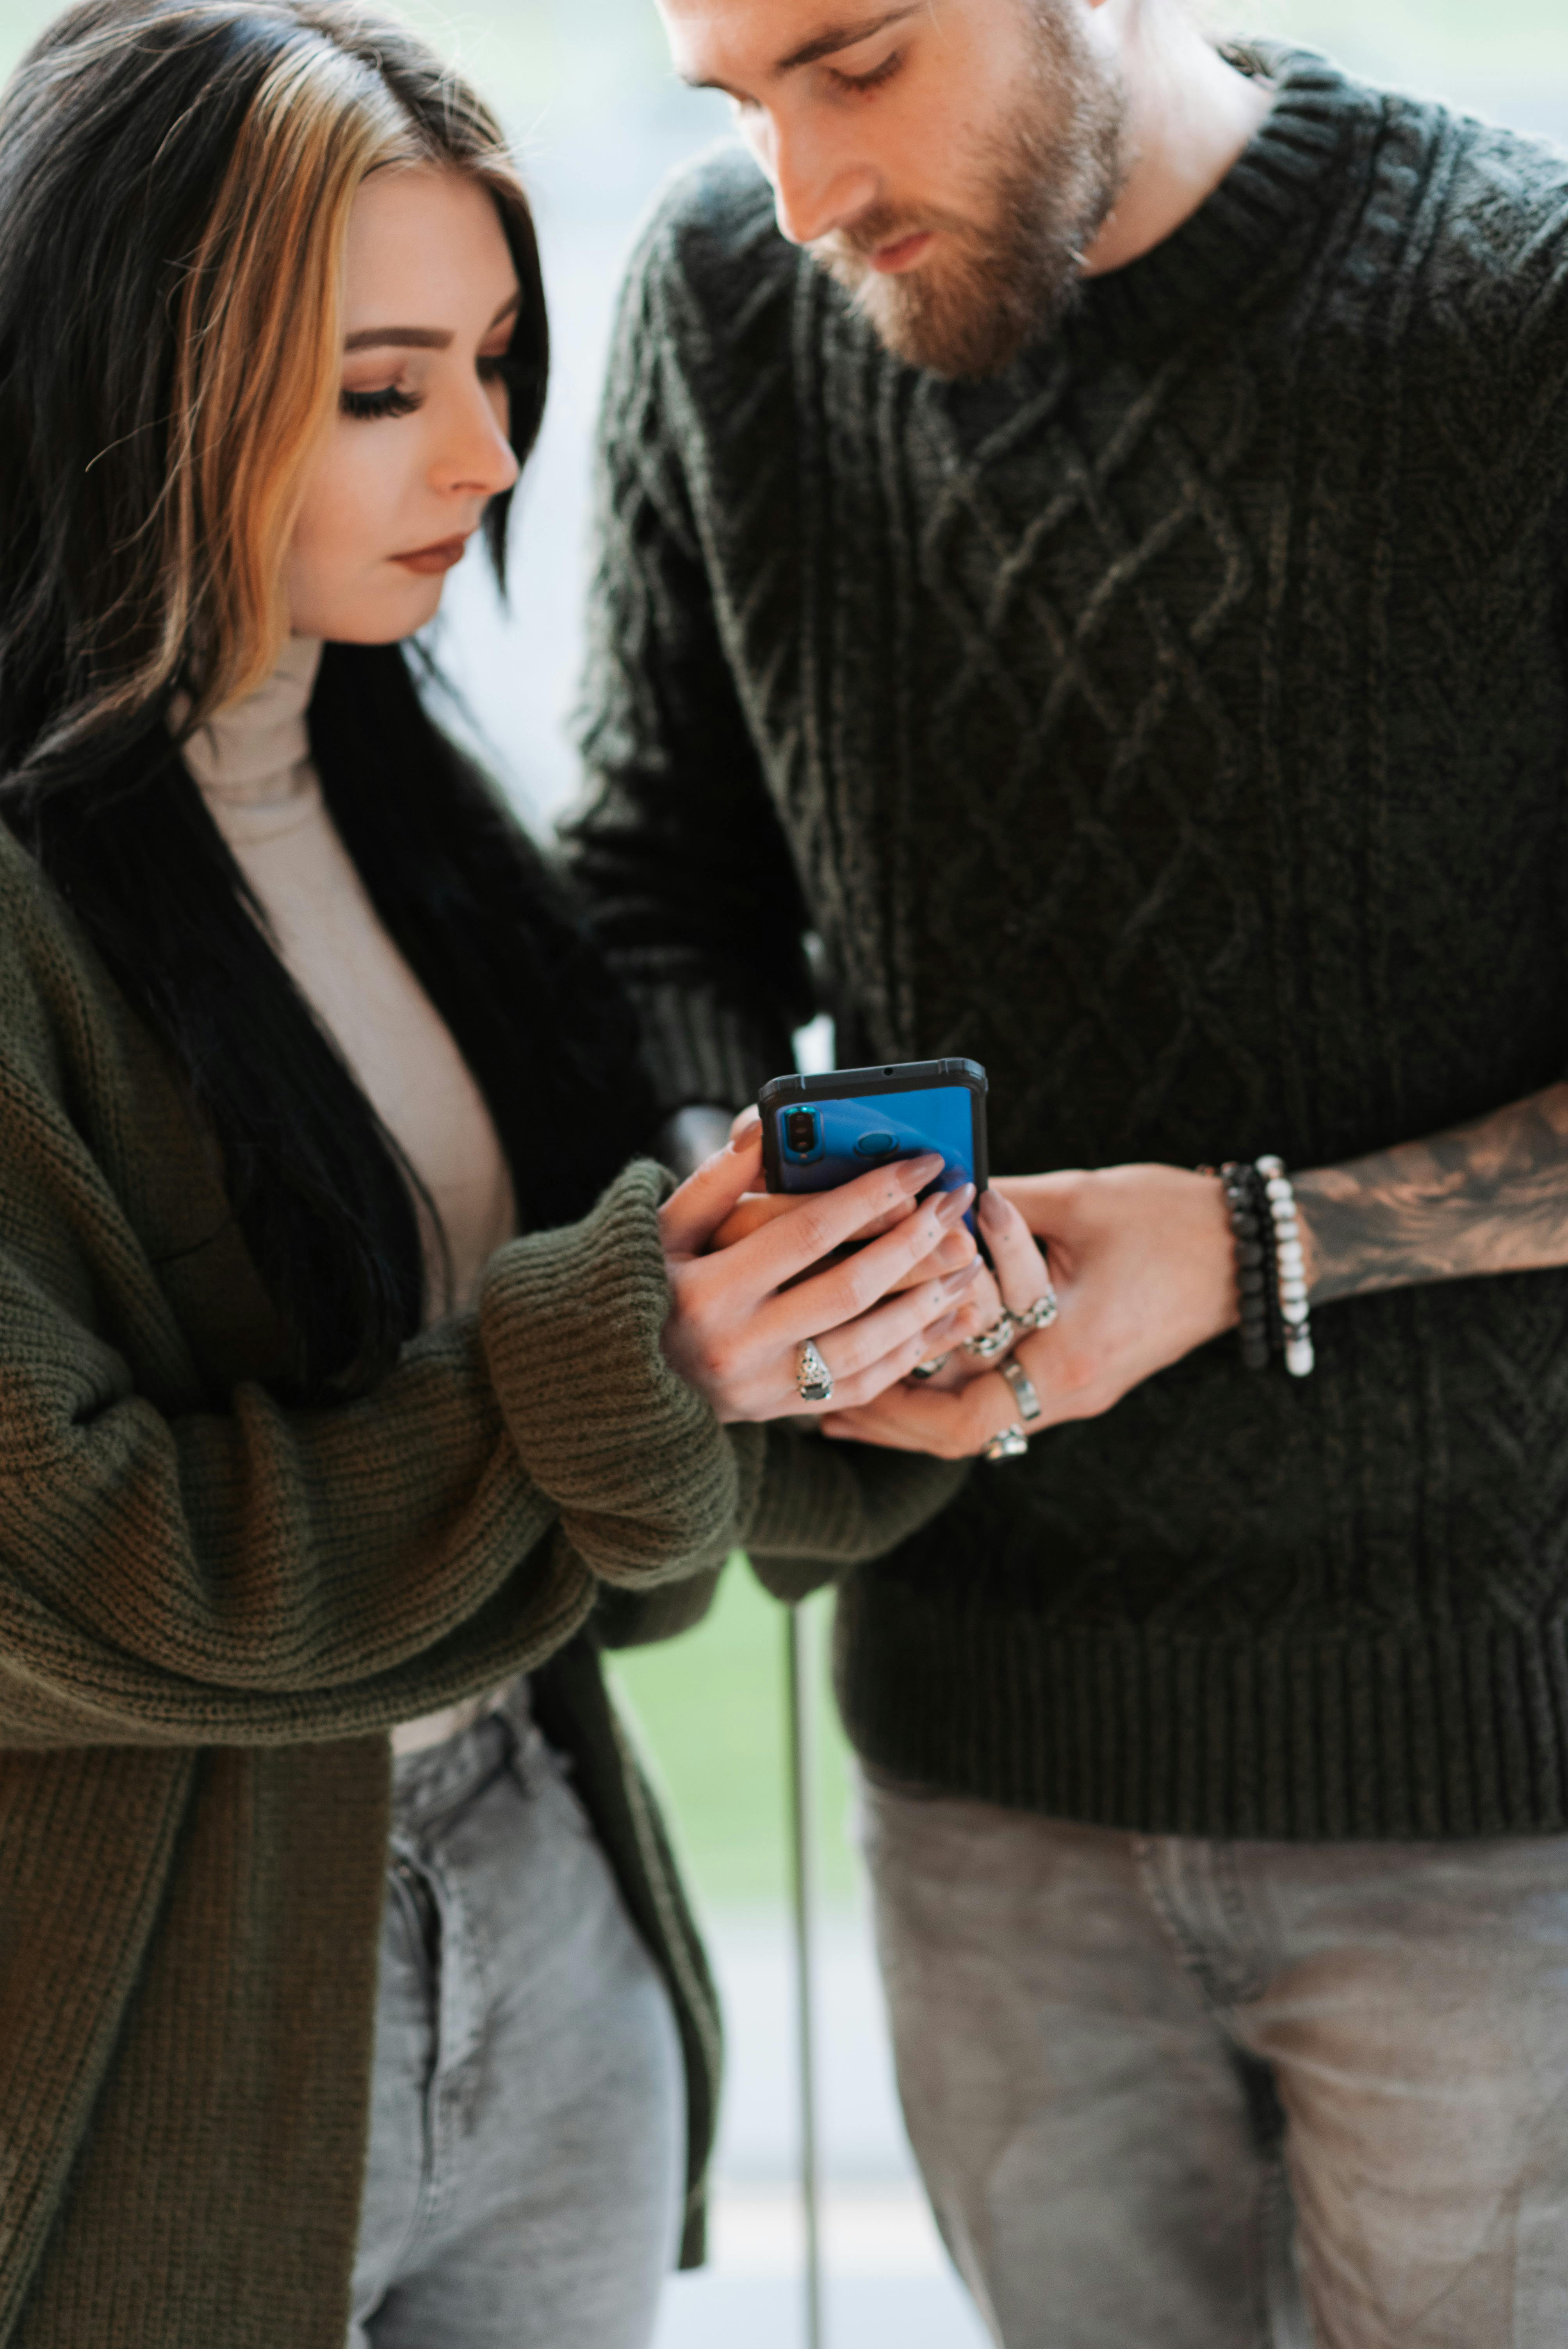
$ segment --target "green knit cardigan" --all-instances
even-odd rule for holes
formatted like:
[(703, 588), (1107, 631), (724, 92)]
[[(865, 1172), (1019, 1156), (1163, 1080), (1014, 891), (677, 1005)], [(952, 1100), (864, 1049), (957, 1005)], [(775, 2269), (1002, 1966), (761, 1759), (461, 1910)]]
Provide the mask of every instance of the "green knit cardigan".
[(952, 1494), (953, 1471), (832, 1448), (785, 1428), (723, 1428), (660, 1354), (668, 1297), (655, 1216), (668, 1180), (650, 1164), (632, 1165), (582, 1223), (511, 1243), (490, 1267), (478, 1309), (423, 1333), (370, 1396), (333, 1409), (285, 1409), (266, 1383), (281, 1364), (281, 1331), (239, 1237), (211, 1150), (177, 1075), (25, 854), (0, 828), (0, 2344), (58, 2349), (342, 2349), (362, 2180), (389, 1787), (388, 1726), (529, 1670), (542, 1725), (567, 1752), (634, 1918), (671, 1983), (688, 2062), (692, 2189), (686, 2256), (696, 2258), (719, 2045), (710, 1983), (653, 1806), (610, 1713), (597, 1662), (601, 1637), (652, 1637), (699, 1616), (725, 1555), (741, 1542), (783, 1593), (896, 1543)]

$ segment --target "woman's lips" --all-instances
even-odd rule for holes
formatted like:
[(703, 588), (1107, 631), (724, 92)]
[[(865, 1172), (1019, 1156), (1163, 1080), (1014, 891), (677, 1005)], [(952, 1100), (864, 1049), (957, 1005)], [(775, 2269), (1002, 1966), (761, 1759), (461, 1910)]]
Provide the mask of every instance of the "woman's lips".
[(417, 574), (434, 574), (443, 573), (454, 566), (462, 559), (468, 541), (466, 534), (442, 541), (418, 550), (394, 556), (392, 560)]
[(882, 247), (869, 256), (872, 268), (885, 274), (896, 274), (913, 265), (923, 254), (932, 238), (933, 231), (919, 231)]

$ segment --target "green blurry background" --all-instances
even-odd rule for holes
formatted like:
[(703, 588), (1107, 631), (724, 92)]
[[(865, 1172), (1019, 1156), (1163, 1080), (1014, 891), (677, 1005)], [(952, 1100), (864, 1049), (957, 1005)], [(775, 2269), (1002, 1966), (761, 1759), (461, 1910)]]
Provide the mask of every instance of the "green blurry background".
[[(480, 572), (454, 574), (440, 652), (473, 710), (475, 731), (521, 808), (541, 824), (573, 792), (574, 773), (566, 727), (577, 663), (592, 422), (616, 278), (638, 218), (663, 176), (727, 127), (723, 101), (681, 90), (667, 69), (651, 0), (406, 0), (402, 12), (461, 64), (507, 118), (536, 192), (558, 354), (549, 420), (519, 508), (511, 608), (503, 614)], [(728, 1572), (708, 1623), (684, 1642), (620, 1661), (615, 1674), (660, 1775), (699, 1892), (709, 1907), (775, 1906), (784, 1889), (781, 1618), (741, 1563)], [(1367, 76), (1427, 90), (1568, 144), (1568, 0), (1202, 0), (1214, 22), (1316, 45)], [(821, 1706), (820, 1790), (826, 1889), (847, 1900), (855, 1878), (845, 1827), (850, 1780), (830, 1701)], [(5, 70), (56, 11), (48, 0), (0, 0), (0, 70)], [(809, 1609), (813, 1650), (824, 1656), (831, 1602), (823, 1598)]]

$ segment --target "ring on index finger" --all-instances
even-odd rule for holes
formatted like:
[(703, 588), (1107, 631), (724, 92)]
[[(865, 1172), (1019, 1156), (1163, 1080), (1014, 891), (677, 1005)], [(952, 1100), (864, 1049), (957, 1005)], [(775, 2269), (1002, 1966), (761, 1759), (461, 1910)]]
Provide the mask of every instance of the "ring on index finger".
[(799, 1349), (796, 1382), (798, 1391), (803, 1401), (813, 1403), (825, 1403), (831, 1400), (834, 1383), (830, 1371), (814, 1340), (807, 1339)]

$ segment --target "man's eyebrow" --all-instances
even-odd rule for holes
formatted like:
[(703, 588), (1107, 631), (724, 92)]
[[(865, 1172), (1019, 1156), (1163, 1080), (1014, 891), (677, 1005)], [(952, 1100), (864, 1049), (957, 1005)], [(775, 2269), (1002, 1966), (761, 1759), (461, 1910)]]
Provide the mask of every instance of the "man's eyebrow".
[(772, 69), (775, 78), (792, 72), (868, 39), (889, 26), (922, 12), (927, 0), (912, 0), (912, 5), (903, 5), (848, 24), (841, 24), (828, 28), (779, 61)]
[[(769, 70), (769, 78), (777, 79), (868, 39), (888, 26), (921, 13), (929, 4), (929, 0), (910, 0), (910, 5), (902, 5), (857, 21), (830, 26), (775, 63)], [(728, 86), (716, 79), (682, 77), (694, 88), (727, 90)]]
[[(344, 347), (346, 353), (380, 347), (444, 350), (449, 347), (453, 338), (450, 330), (418, 326), (388, 326), (359, 329), (346, 336)], [(499, 308), (487, 329), (488, 334), (518, 311), (521, 301), (521, 292), (511, 295)]]

